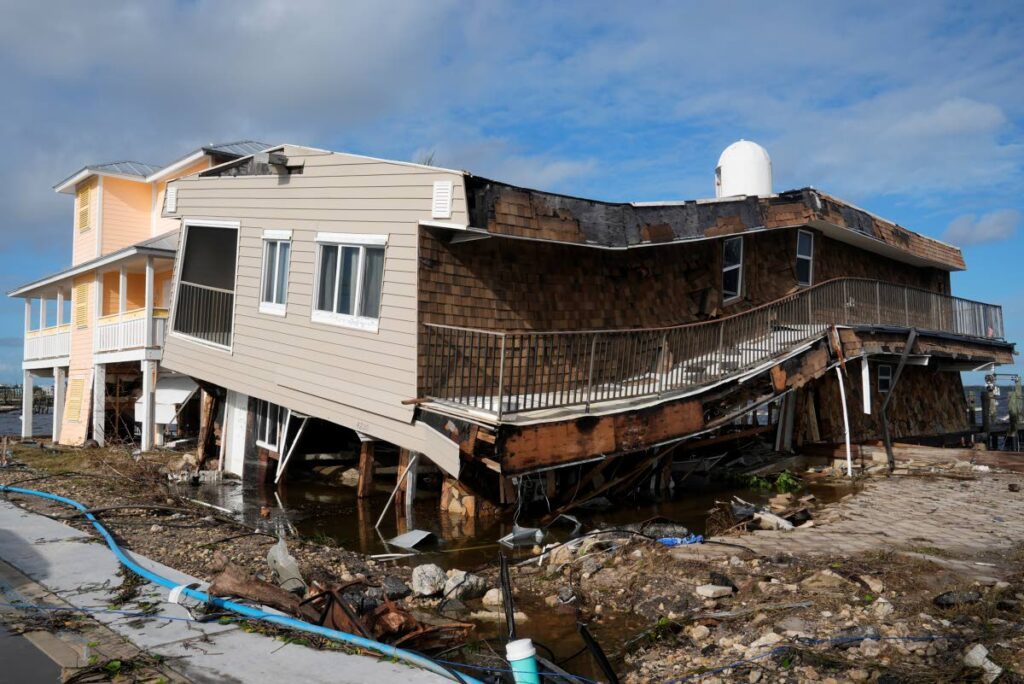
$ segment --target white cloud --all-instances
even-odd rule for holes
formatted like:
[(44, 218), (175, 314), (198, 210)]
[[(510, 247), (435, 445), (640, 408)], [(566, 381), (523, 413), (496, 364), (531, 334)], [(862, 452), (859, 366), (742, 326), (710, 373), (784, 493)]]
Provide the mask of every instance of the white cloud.
[(1021, 213), (1014, 209), (1002, 209), (985, 214), (979, 217), (973, 214), (965, 214), (958, 217), (951, 222), (944, 233), (941, 239), (960, 246), (966, 246), (1003, 241), (1013, 237), (1021, 220)]

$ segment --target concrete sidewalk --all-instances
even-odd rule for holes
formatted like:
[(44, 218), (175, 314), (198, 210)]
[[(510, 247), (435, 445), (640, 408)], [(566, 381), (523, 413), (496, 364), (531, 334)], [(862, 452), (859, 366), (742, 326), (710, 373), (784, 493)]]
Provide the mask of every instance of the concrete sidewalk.
[[(167, 590), (146, 584), (133, 604), (120, 607), (124, 610), (142, 609), (139, 603), (158, 602), (157, 614), (181, 619), (176, 621), (98, 613), (93, 617), (146, 652), (166, 658), (169, 668), (193, 682), (267, 682), (292, 681), (336, 683), (347, 682), (402, 681), (409, 684), (449, 681), (437, 675), (402, 664), (365, 656), (320, 651), (244, 631), (234, 624), (200, 623), (183, 619), (191, 617), (184, 607), (166, 602)], [(0, 499), (0, 559), (75, 607), (106, 609), (121, 580), (116, 574), (120, 565), (104, 543), (93, 543), (97, 538), (51, 519), (24, 510)], [(187, 584), (198, 580), (140, 556), (132, 555), (139, 564), (178, 583)], [(0, 589), (7, 597), (23, 595), (0, 574)]]

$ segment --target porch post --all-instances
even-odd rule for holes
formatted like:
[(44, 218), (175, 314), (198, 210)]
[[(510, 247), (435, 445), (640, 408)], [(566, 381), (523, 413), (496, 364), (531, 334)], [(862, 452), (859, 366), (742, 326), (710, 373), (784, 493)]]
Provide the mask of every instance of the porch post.
[(42, 329), (46, 327), (46, 300), (45, 296), (40, 296), (39, 300), (40, 304), (39, 323), (39, 328)]
[(154, 298), (154, 264), (152, 256), (146, 256), (146, 262), (145, 285), (145, 348), (149, 349), (154, 346), (154, 324), (153, 320)]
[(141, 361), (143, 413), (141, 419), (141, 450), (144, 452), (152, 450), (154, 445), (155, 400), (154, 393), (156, 371), (156, 361), (149, 359)]
[(27, 298), (24, 301), (24, 343), (23, 358), (29, 358), (29, 339), (28, 334), (31, 330), (31, 299)]
[(126, 266), (121, 265), (119, 269), (119, 288), (118, 292), (119, 296), (118, 305), (118, 310), (119, 314), (123, 314), (126, 310), (127, 302), (127, 273)]
[(54, 387), (53, 391), (52, 432), (52, 440), (55, 444), (59, 442), (60, 433), (62, 422), (65, 397), (66, 369), (60, 366), (53, 367), (53, 375)]
[(22, 402), (22, 420), (21, 437), (25, 439), (33, 437), (33, 403), (34, 395), (33, 374), (31, 370), (26, 369), (23, 371)]
[(59, 326), (64, 324), (63, 316), (64, 312), (64, 296), (63, 289), (59, 288), (57, 292), (56, 303), (57, 307), (56, 320), (56, 325)]
[(93, 411), (93, 438), (101, 448), (105, 446), (105, 417), (106, 399), (105, 394), (106, 380), (106, 364), (94, 364)]

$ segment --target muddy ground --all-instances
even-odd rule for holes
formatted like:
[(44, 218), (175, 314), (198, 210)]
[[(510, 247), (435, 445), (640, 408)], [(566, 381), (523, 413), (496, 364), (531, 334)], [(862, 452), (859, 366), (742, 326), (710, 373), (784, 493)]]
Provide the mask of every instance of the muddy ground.
[[(622, 624), (620, 641), (602, 643), (623, 681), (908, 682), (985, 681), (985, 665), (1004, 682), (1024, 681), (1024, 635), (1021, 612), (1024, 595), (1024, 541), (999, 549), (999, 577), (982, 578), (959, 571), (939, 548), (929, 547), (930, 557), (880, 547), (853, 553), (838, 547), (835, 554), (788, 552), (785, 537), (773, 544), (756, 543), (759, 534), (731, 535), (700, 547), (669, 548), (639, 534), (607, 533), (583, 538), (511, 569), (517, 605), (531, 619), (546, 611), (565, 612), (595, 626)], [(16, 467), (0, 468), (0, 483), (41, 489), (73, 498), (95, 508), (131, 504), (168, 506), (182, 511), (111, 509), (101, 517), (128, 549), (206, 580), (213, 579), (213, 556), (218, 551), (253, 574), (267, 576), (266, 553), (276, 539), (250, 530), (212, 510), (174, 496), (164, 471), (176, 455), (148, 455), (136, 463), (127, 453), (111, 449), (47, 450), (20, 444), (14, 448)], [(329, 585), (364, 577), (370, 584), (415, 586), (412, 566), (376, 561), (317, 540), (289, 538), (288, 544), (305, 577)], [(459, 602), (409, 595), (398, 602), (412, 610), (441, 611), (453, 619), (500, 610), (492, 601), (482, 601), (479, 594), (498, 585), (496, 568), (477, 568), (481, 590)], [(67, 508), (11, 494), (18, 504), (88, 530)], [(469, 648), (473, 660), (499, 666), (500, 645), (480, 641)], [(584, 653), (563, 663), (568, 672), (599, 672)], [(827, 521), (832, 506), (820, 506), (811, 514)], [(913, 477), (900, 482), (909, 490), (921, 485)]]

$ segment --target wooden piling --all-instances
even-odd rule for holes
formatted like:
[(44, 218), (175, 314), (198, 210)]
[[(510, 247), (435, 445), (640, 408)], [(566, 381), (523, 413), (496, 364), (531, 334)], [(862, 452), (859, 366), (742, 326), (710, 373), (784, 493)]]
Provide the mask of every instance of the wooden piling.
[(362, 441), (360, 450), (358, 474), (357, 497), (361, 499), (369, 496), (372, 489), (374, 474), (374, 442), (370, 441)]

